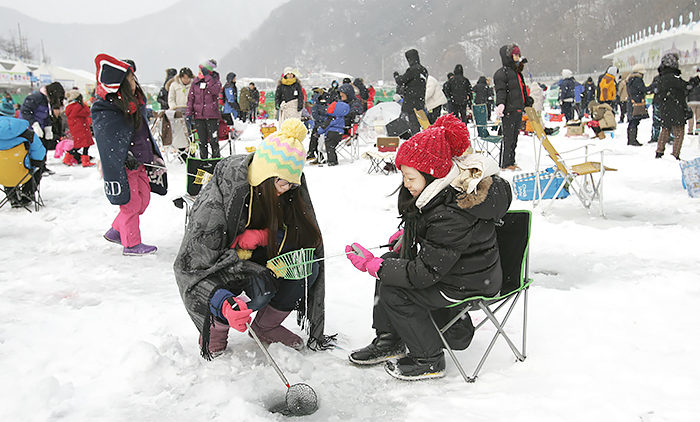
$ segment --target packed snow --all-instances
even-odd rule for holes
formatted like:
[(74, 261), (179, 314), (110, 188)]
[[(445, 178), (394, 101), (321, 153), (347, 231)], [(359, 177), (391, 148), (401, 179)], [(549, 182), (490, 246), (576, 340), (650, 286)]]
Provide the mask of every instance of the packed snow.
[[(400, 175), (367, 174), (368, 161), (341, 159), (337, 167), (306, 166), (305, 172), (324, 237), (327, 255), (341, 255), (327, 261), (326, 334), (338, 333), (339, 347), (329, 352), (296, 351), (274, 343), (268, 349), (291, 383), (307, 382), (319, 395), (320, 409), (304, 421), (602, 421), (629, 422), (697, 421), (700, 395), (697, 324), (700, 319), (700, 267), (697, 242), (700, 237), (700, 201), (690, 198), (681, 185), (679, 163), (668, 153), (661, 159), (654, 159), (655, 144), (648, 145), (651, 119), (640, 124), (641, 148), (626, 146), (626, 123), (605, 140), (555, 136), (550, 139), (560, 151), (588, 143), (607, 149), (606, 164), (619, 170), (605, 175), (606, 219), (584, 209), (574, 195), (556, 201), (546, 216), (534, 208), (529, 272), (534, 281), (529, 298), (527, 360), (518, 363), (501, 338), (475, 384), (466, 384), (448, 357), (446, 378), (419, 382), (398, 381), (386, 374), (382, 365), (362, 369), (349, 363), (347, 353), (372, 341), (373, 278), (356, 270), (342, 255), (345, 245), (357, 240), (367, 248), (384, 244), (397, 227), (396, 196), (389, 196), (401, 182)], [(159, 246), (155, 256), (122, 257), (122, 248), (101, 238), (119, 210), (106, 200), (97, 168), (66, 167), (49, 152), (48, 166), (57, 172), (40, 183), (45, 207), (35, 214), (5, 206), (0, 211), (3, 258), (0, 279), (0, 421), (282, 421), (288, 418), (269, 410), (283, 402), (286, 388), (250, 336), (231, 330), (227, 352), (209, 363), (199, 356), (198, 334), (179, 297), (172, 267), (184, 231), (185, 213), (171, 202), (185, 192), (185, 166), (175, 161), (169, 162), (169, 194), (163, 198), (154, 194), (141, 222), (143, 242)], [(456, 354), (468, 371), (472, 371), (493, 333), (489, 327), (477, 332), (470, 348)], [(533, 137), (520, 135), (516, 160), (525, 173), (534, 171)], [(261, 141), (258, 125), (249, 125), (235, 147), (238, 154)], [(687, 136), (680, 157), (688, 159), (700, 156), (697, 136)], [(520, 339), (522, 313), (518, 309), (506, 328), (515, 340)], [(510, 209), (532, 209), (532, 203), (514, 200)], [(301, 334), (292, 314), (284, 324)], [(510, 180), (519, 173), (507, 172), (501, 175)]]

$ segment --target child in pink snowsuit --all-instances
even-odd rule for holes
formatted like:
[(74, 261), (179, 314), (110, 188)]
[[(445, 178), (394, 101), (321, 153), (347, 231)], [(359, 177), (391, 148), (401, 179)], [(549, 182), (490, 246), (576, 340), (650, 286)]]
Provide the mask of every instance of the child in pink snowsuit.
[(102, 162), (105, 193), (111, 203), (120, 206), (120, 210), (111, 227), (104, 235), (106, 240), (122, 245), (124, 255), (139, 255), (152, 254), (158, 249), (154, 246), (142, 243), (139, 220), (149, 203), (151, 190), (163, 196), (167, 191), (167, 180), (164, 173), (165, 167), (158, 147), (150, 132), (145, 115), (145, 96), (134, 75), (134, 69), (131, 64), (114, 58), (105, 54), (100, 54), (95, 58), (98, 85), (96, 91), (98, 98), (92, 106), (93, 127), (96, 141)]

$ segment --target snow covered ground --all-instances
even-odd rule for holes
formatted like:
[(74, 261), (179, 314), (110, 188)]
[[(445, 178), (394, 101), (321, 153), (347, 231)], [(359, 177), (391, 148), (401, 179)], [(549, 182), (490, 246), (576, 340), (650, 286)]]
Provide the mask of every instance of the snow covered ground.
[[(534, 282), (530, 296), (528, 359), (517, 363), (501, 339), (476, 383), (466, 385), (449, 358), (446, 379), (406, 383), (387, 376), (382, 366), (358, 369), (347, 361), (347, 350), (364, 346), (372, 339), (371, 314), (374, 281), (341, 257), (327, 261), (326, 333), (339, 333), (341, 348), (326, 352), (299, 352), (274, 344), (269, 350), (292, 383), (308, 382), (320, 397), (320, 410), (304, 419), (311, 421), (616, 421), (697, 421), (700, 395), (697, 324), (700, 319), (700, 264), (697, 244), (700, 237), (700, 201), (689, 198), (681, 186), (679, 164), (667, 153), (662, 160), (654, 159), (654, 145), (649, 145), (650, 119), (640, 125), (642, 148), (626, 147), (625, 125), (620, 125), (615, 137), (591, 142), (610, 150), (605, 163), (620, 170), (606, 175), (606, 220), (586, 211), (574, 196), (556, 202), (547, 216), (534, 212), (530, 264)], [(196, 331), (181, 302), (171, 269), (184, 229), (184, 211), (173, 206), (172, 200), (185, 192), (184, 165), (171, 162), (167, 197), (154, 196), (141, 222), (144, 242), (159, 246), (156, 256), (122, 257), (121, 248), (102, 239), (118, 210), (105, 199), (98, 170), (66, 167), (50, 154), (49, 165), (57, 173), (41, 182), (45, 207), (37, 214), (7, 207), (0, 209), (0, 242), (3, 251), (0, 286), (0, 421), (263, 421), (287, 419), (267, 411), (284, 399), (285, 388), (252, 339), (232, 330), (226, 354), (209, 363), (199, 357)], [(342, 253), (346, 244), (357, 240), (367, 247), (383, 244), (397, 227), (396, 196), (387, 196), (400, 184), (400, 176), (367, 175), (368, 161), (342, 162), (334, 168), (307, 166), (305, 171), (329, 255)], [(478, 331), (471, 348), (456, 354), (472, 370), (491, 335)], [(532, 138), (521, 135), (516, 155), (523, 171), (534, 171)], [(239, 154), (261, 141), (257, 127), (250, 125), (237, 145)], [(560, 135), (551, 139), (560, 150), (592, 141)], [(681, 156), (688, 159), (700, 156), (697, 137), (687, 138)], [(518, 315), (514, 315), (508, 329), (518, 338)], [(532, 203), (515, 200), (511, 209), (531, 209)], [(299, 330), (290, 317), (287, 326)]]

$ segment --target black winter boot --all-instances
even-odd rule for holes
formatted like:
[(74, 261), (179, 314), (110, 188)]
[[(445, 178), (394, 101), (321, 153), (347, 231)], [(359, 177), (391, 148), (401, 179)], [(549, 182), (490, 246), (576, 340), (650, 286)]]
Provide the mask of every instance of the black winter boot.
[(374, 365), (386, 361), (391, 358), (399, 358), (406, 355), (406, 347), (403, 341), (397, 334), (391, 333), (378, 333), (377, 337), (373, 340), (371, 344), (361, 349), (352, 352), (349, 356), (349, 360), (353, 363), (360, 365)]
[(410, 381), (427, 379), (440, 378), (445, 377), (445, 359), (443, 352), (434, 357), (426, 358), (420, 358), (409, 355), (400, 359), (396, 362), (390, 361), (386, 363), (385, 369), (388, 374), (398, 379)]
[(627, 132), (628, 137), (628, 141), (627, 145), (634, 146), (641, 146), (642, 144), (637, 141), (637, 135), (638, 129), (635, 127), (628, 127)]

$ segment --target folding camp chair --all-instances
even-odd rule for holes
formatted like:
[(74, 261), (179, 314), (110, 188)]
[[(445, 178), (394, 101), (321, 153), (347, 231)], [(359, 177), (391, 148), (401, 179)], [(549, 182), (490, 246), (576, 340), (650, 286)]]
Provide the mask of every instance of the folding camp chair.
[(27, 142), (23, 142), (10, 149), (0, 151), (0, 184), (5, 197), (0, 203), (0, 208), (8, 202), (17, 203), (31, 213), (29, 205), (33, 204), (36, 212), (43, 204), (35, 174), (40, 169), (28, 169), (25, 164), (27, 160), (29, 146)]
[(474, 122), (473, 126), (475, 129), (474, 140), (474, 147), (475, 151), (489, 156), (500, 163), (501, 159), (502, 143), (503, 135), (493, 135), (489, 132), (489, 128), (497, 129), (501, 124), (488, 124), (488, 112), (486, 104), (478, 104), (473, 107)]
[(176, 160), (184, 163), (187, 155), (186, 149), (190, 143), (189, 138), (189, 132), (182, 109), (174, 110), (166, 110), (163, 118), (169, 120), (171, 131), (170, 141), (169, 144), (167, 138), (161, 137), (159, 132), (152, 132), (159, 143), (167, 162), (172, 162)]
[(342, 137), (341, 140), (336, 147), (336, 152), (338, 156), (341, 156), (353, 162), (360, 158), (358, 133), (359, 123), (362, 118), (362, 115), (356, 115), (349, 127), (345, 127), (345, 132)]
[[(440, 329), (431, 314), (431, 319), (439, 334), (445, 348), (466, 382), (475, 382), (482, 367), (492, 350), (499, 337), (503, 337), (518, 361), (524, 361), (526, 356), (527, 315), (528, 305), (528, 293), (532, 280), (528, 276), (529, 242), (531, 227), (531, 219), (532, 215), (530, 211), (509, 211), (503, 219), (503, 224), (496, 226), (497, 240), (503, 273), (503, 283), (499, 294), (495, 297), (470, 297), (448, 308), (460, 309), (459, 313)], [(475, 333), (487, 323), (492, 323), (496, 331), (472, 375), (468, 376), (453, 351), (445, 337), (446, 331), (463, 318), (466, 313), (472, 311), (482, 311), (487, 317), (474, 327)], [(523, 314), (522, 347), (518, 349), (505, 330), (505, 326), (522, 295), (523, 301)], [(506, 312), (499, 321), (495, 314), (502, 310)]]
[[(597, 202), (600, 216), (605, 217), (603, 205), (603, 183), (606, 172), (618, 170), (604, 165), (604, 154), (606, 150), (602, 150), (588, 153), (590, 144), (561, 153), (557, 152), (545, 133), (541, 121), (532, 107), (526, 107), (525, 109), (535, 132), (535, 136), (540, 140), (541, 148), (543, 147), (556, 165), (555, 177), (552, 177), (545, 188), (539, 187), (539, 178), (535, 178), (536, 184), (533, 208), (542, 202), (542, 192), (546, 192), (551, 182), (557, 177), (564, 177), (564, 183), (562, 183), (554, 197), (558, 197), (559, 191), (567, 185), (569, 190), (574, 192), (586, 209), (590, 210), (591, 206)], [(562, 156), (583, 149), (583, 155), (565, 158)], [(539, 173), (540, 154), (536, 150), (536, 168)], [(589, 157), (599, 157), (600, 162), (588, 161)], [(570, 160), (579, 160), (584, 159), (583, 163), (571, 164)], [(542, 209), (544, 214), (555, 201), (551, 201), (548, 207)]]
[(414, 109), (414, 113), (415, 113), (422, 130), (424, 130), (430, 126), (430, 123), (424, 110), (420, 110)]
[(377, 137), (377, 150), (372, 150), (366, 151), (362, 154), (362, 158), (370, 160), (370, 165), (367, 172), (369, 174), (376, 172), (388, 175), (398, 171), (395, 164), (396, 152), (400, 142), (400, 137)]

